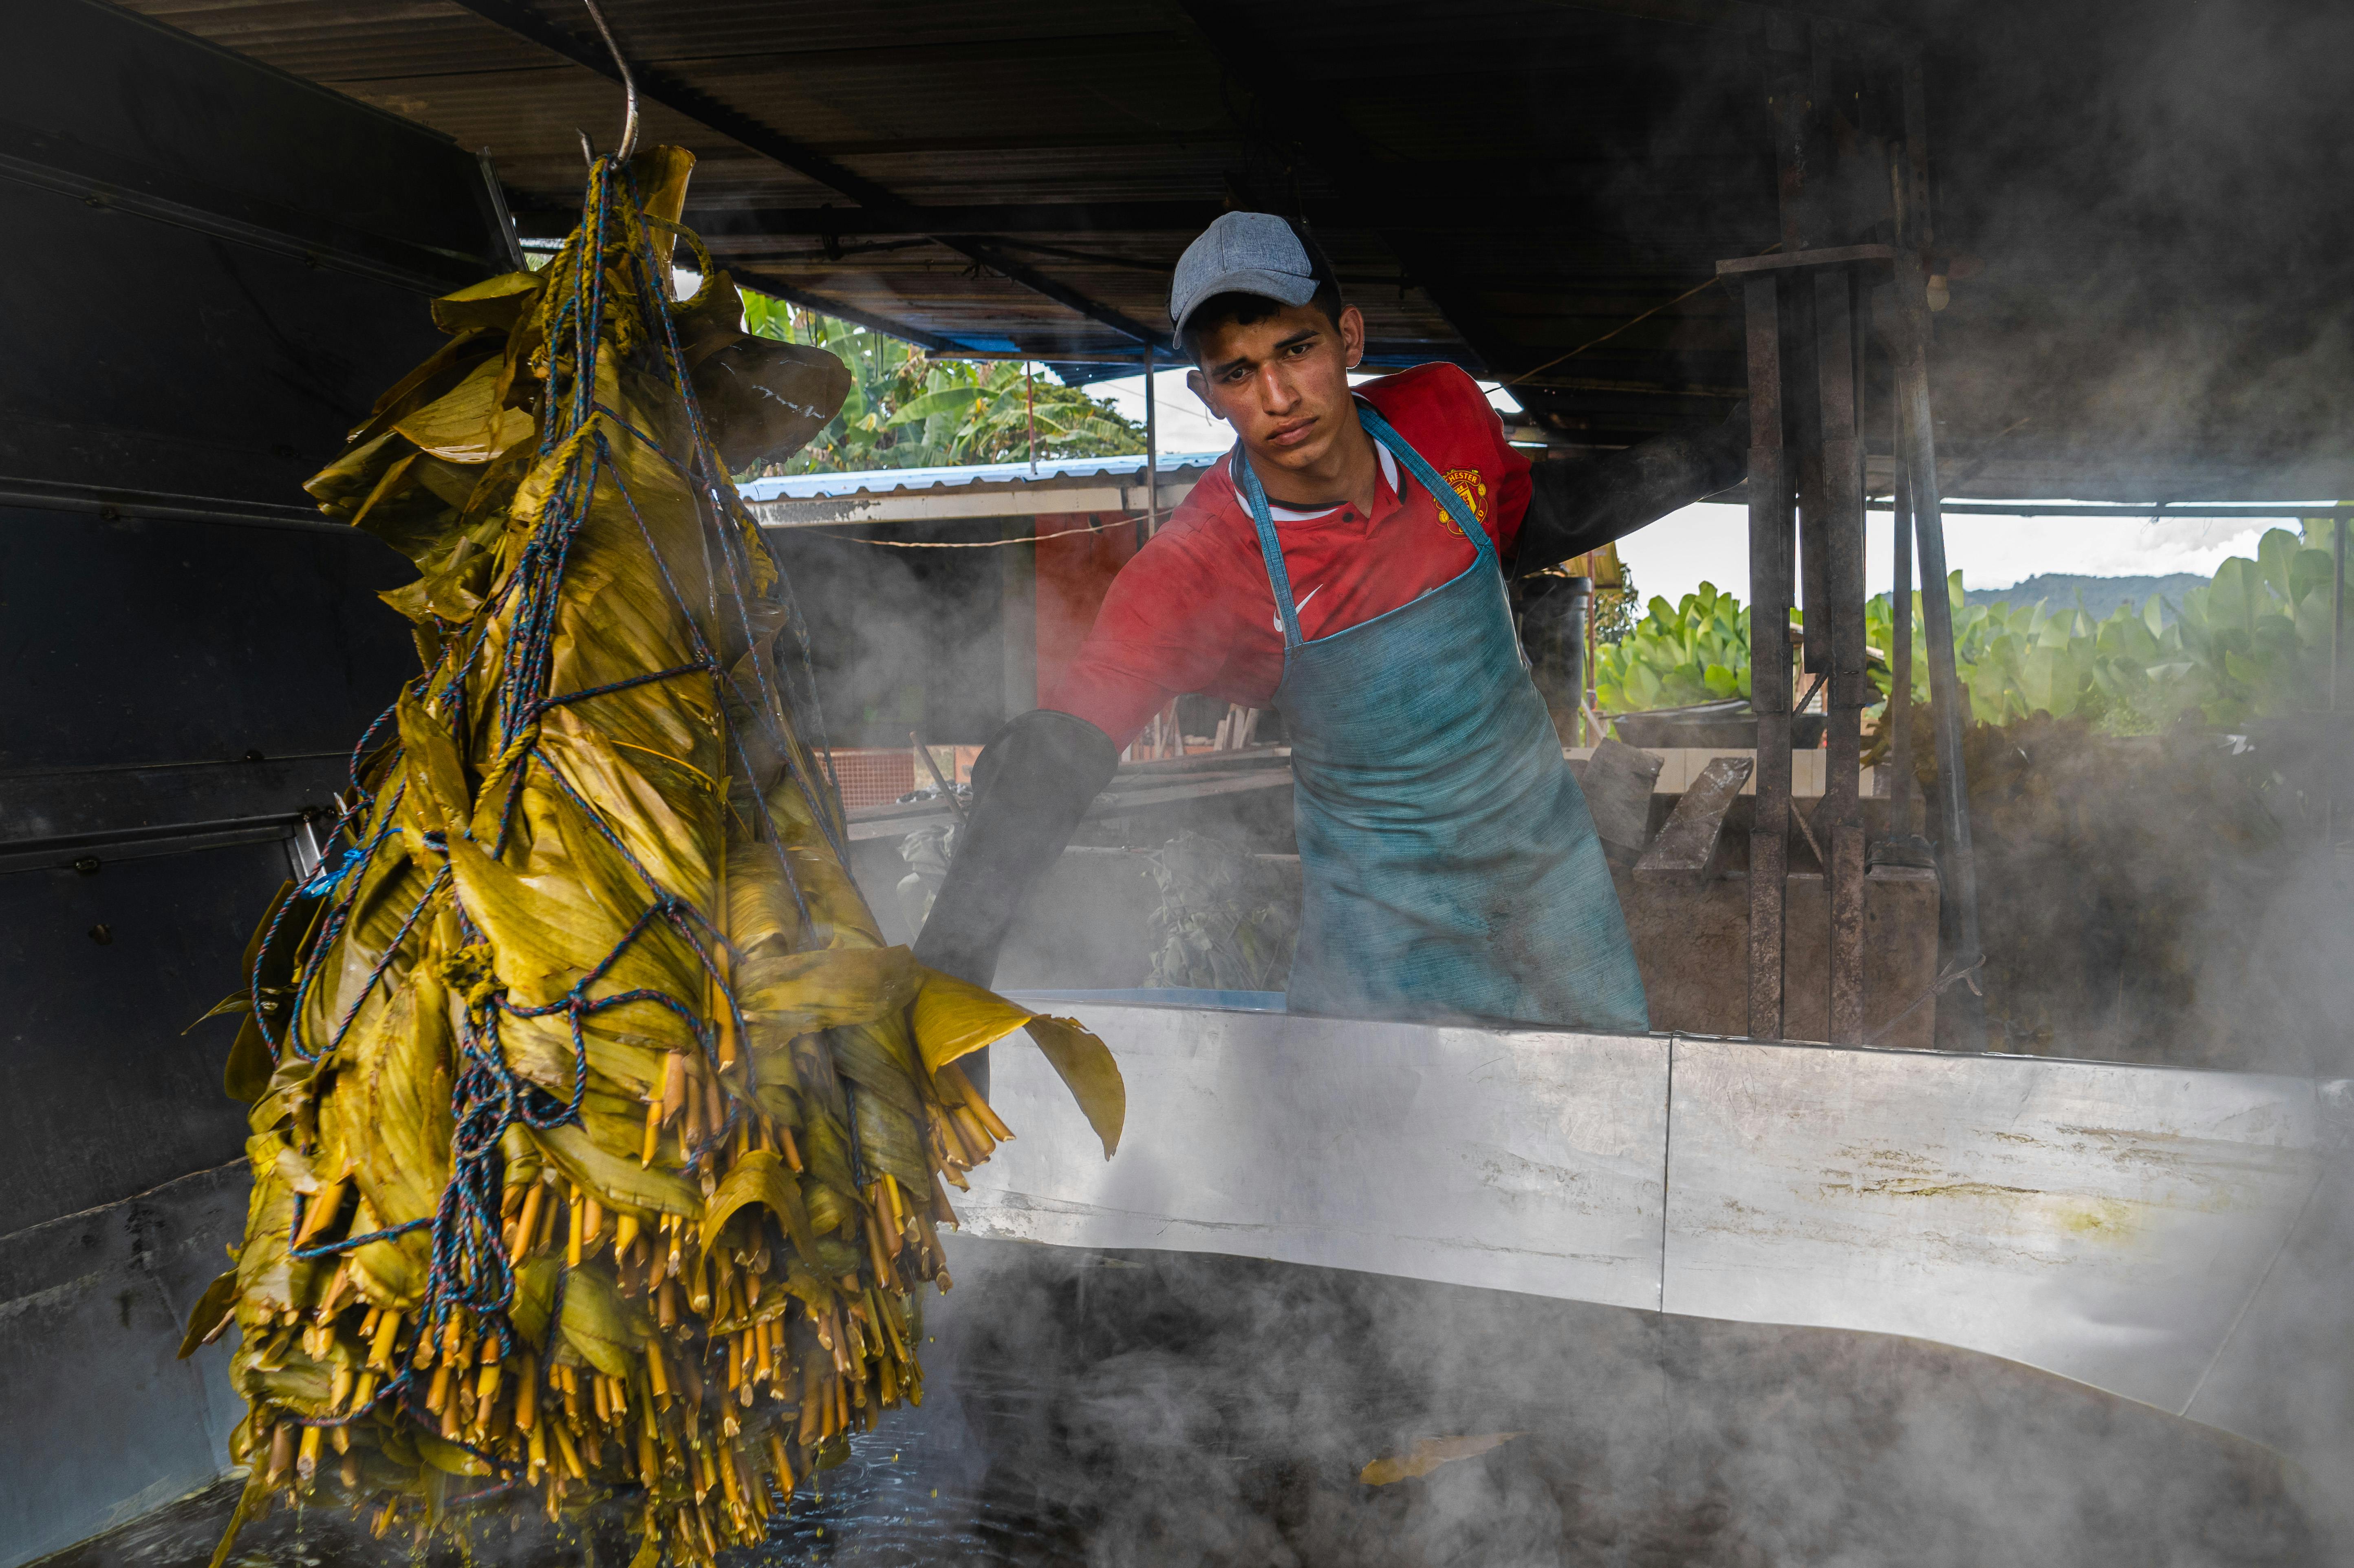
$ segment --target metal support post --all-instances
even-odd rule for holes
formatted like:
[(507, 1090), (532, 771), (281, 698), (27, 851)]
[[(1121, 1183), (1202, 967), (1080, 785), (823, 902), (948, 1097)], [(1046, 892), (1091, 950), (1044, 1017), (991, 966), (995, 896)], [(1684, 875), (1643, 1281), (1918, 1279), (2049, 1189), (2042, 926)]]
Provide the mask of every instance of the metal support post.
[(1154, 376), (1155, 358), (1153, 346), (1148, 343), (1143, 353), (1146, 438), (1147, 447), (1145, 471), (1147, 499), (1147, 537), (1156, 535), (1159, 527), (1158, 482), (1157, 405)]
[[(2349, 522), (2354, 522), (2354, 511), (2340, 509), (2332, 514), (2331, 547), (2333, 568), (2332, 619), (2327, 699), (2328, 711), (2333, 716), (2338, 713), (2345, 620), (2347, 534)], [(2336, 823), (2337, 779), (2333, 771), (2333, 781), (2324, 812), (2326, 850), (2334, 854), (2338, 841)]]
[(2347, 532), (2349, 522), (2354, 522), (2354, 511), (2341, 509), (2332, 514), (2332, 535), (2333, 581), (2331, 648), (2327, 700), (2329, 712), (2338, 712), (2345, 619)]
[(1603, 736), (1596, 734), (1590, 742), (1585, 739), (1585, 712), (1591, 705), (1590, 691), (1593, 683), (1596, 597), (1594, 577), (1573, 578), (1573, 591), (1576, 594), (1574, 652), (1575, 678), (1570, 683), (1575, 707), (1573, 726), (1581, 745), (1598, 745)]
[(1825, 796), (1815, 820), (1817, 840), (1825, 847), (1829, 916), (1828, 1023), (1832, 1044), (1861, 1044), (1865, 1038), (1863, 912), (1866, 847), (1859, 796), (1861, 721), (1868, 685), (1865, 669), (1862, 460), (1857, 395), (1856, 272), (1851, 267), (1832, 267), (1813, 273), (1820, 486), (1812, 512), (1802, 512), (1802, 528), (1820, 546), (1822, 599), (1809, 605), (1809, 654), (1820, 644), (1827, 673)]
[(1892, 646), (1889, 652), (1891, 688), (1887, 715), (1891, 738), (1887, 765), (1890, 771), (1890, 839), (1900, 842), (1911, 839), (1916, 832), (1913, 810), (1912, 736), (1911, 733), (1913, 613), (1913, 510), (1910, 482), (1902, 462), (1897, 463), (1894, 498)]
[(1777, 280), (1771, 274), (1748, 278), (1743, 285), (1752, 431), (1748, 480), (1752, 620), (1752, 705), (1757, 725), (1755, 812), (1749, 838), (1748, 1034), (1756, 1039), (1781, 1039), (1784, 1017), (1784, 941), (1791, 781), (1791, 654), (1787, 626), (1793, 589), (1794, 543), (1783, 430), (1782, 332)]

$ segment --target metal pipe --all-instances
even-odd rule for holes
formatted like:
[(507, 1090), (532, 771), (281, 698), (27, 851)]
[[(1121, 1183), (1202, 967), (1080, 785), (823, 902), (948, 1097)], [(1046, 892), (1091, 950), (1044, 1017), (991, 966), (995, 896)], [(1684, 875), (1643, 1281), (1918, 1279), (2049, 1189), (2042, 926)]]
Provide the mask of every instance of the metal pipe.
[(969, 817), (968, 808), (957, 795), (953, 786), (942, 774), (928, 747), (922, 742), (918, 732), (910, 730), (909, 735), (911, 746), (923, 764), (942, 798), (950, 808), (957, 821), (961, 825)]
[[(1584, 638), (1578, 690), (1579, 715), (1576, 726), (1582, 736), (1586, 715), (1594, 706), (1593, 694), (1596, 684), (1596, 663), (1598, 643), (1596, 619), (1598, 598), (1594, 580), (1589, 577), (1583, 622)], [(1604, 736), (1597, 723), (1591, 744), (1597, 745)], [(1624, 593), (1623, 568), (1619, 592)]]
[(2335, 714), (2338, 710), (2345, 619), (2346, 557), (2347, 554), (2346, 535), (2349, 521), (2354, 521), (2354, 511), (2341, 509), (2333, 514), (2332, 528), (2333, 582), (2331, 652), (2328, 694), (2328, 710)]
[[(1564, 649), (1567, 669), (1567, 684), (1578, 711), (1574, 715), (1573, 731), (1578, 734), (1582, 745), (1586, 691), (1591, 676), (1590, 652), (1593, 642), (1593, 615), (1595, 601), (1595, 582), (1591, 577), (1572, 577), (1566, 592), (1569, 601), (1564, 628)], [(1592, 744), (1598, 744), (1599, 735)]]
[(1157, 533), (1159, 526), (1158, 483), (1157, 406), (1154, 373), (1155, 354), (1152, 345), (1148, 343), (1143, 353), (1143, 368), (1147, 447), (1145, 471), (1148, 538)]
[(485, 146), (479, 150), (477, 159), (488, 205), (494, 221), (504, 257), (511, 271), (527, 270), (529, 265), (489, 148)]
[[(2242, 519), (2245, 520), (2294, 519), (2332, 505), (2331, 502), (2167, 503), (2095, 503), (2052, 504), (1980, 501), (1941, 503), (1941, 514), (1946, 515), (2149, 519), (2158, 514), (2175, 519)], [(1876, 499), (1867, 502), (1868, 511), (1892, 512), (1891, 501)]]
[[(2354, 521), (2354, 511), (2341, 508), (2332, 514), (2332, 549), (2333, 575), (2331, 650), (2327, 694), (2328, 712), (2334, 715), (2338, 712), (2340, 676), (2345, 624), (2347, 533), (2349, 521)], [(2325, 847), (2334, 853), (2338, 841), (2334, 814), (2338, 789), (2333, 786), (2325, 803)]]

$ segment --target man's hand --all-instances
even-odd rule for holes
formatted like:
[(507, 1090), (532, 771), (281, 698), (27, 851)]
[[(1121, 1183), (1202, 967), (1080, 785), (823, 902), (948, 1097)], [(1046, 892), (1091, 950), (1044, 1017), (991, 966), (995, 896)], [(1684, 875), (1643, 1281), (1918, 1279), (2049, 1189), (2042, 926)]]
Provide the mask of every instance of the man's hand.
[(1004, 938), (1037, 881), (1060, 854), (1087, 809), (1117, 770), (1119, 753), (1108, 736), (1090, 722), (1043, 708), (1014, 718), (993, 738), (973, 765), (974, 800), (968, 820), (958, 834), (953, 858), (914, 950), (919, 962), (977, 985), (991, 986)]
[(1749, 404), (1744, 398), (1722, 424), (1664, 433), (1620, 451), (1581, 462), (1540, 461), (1532, 468), (1532, 498), (1518, 537), (1515, 570), (1525, 576), (1616, 541), (1668, 513), (1740, 483), (1747, 471)]

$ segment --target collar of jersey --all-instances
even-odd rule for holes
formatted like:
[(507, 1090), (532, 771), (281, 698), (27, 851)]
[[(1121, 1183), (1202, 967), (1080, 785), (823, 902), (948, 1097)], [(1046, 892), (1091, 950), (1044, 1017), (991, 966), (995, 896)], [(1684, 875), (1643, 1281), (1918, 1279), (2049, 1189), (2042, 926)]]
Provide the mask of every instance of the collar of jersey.
[[(1400, 476), (1395, 459), (1387, 448), (1375, 442), (1382, 472), (1381, 493), (1377, 499), (1376, 515), (1384, 515), (1397, 504), (1400, 494)], [(1274, 503), (1269, 500), (1269, 518), (1279, 524), (1311, 524), (1328, 520), (1344, 509), (1346, 503), (1313, 510), (1294, 509)]]

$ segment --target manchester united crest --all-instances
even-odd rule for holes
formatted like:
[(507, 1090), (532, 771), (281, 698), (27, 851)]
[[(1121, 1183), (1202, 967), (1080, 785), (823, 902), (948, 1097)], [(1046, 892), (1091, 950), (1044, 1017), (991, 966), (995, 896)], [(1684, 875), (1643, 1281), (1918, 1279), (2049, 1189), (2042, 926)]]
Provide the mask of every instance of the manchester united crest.
[[(1467, 467), (1444, 470), (1442, 476), (1464, 502), (1484, 527), (1490, 520), (1488, 484), (1479, 469)], [(1462, 537), (1462, 530), (1447, 508), (1441, 506), (1439, 521), (1447, 531)]]

